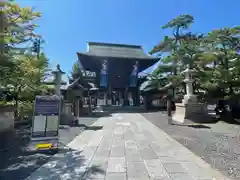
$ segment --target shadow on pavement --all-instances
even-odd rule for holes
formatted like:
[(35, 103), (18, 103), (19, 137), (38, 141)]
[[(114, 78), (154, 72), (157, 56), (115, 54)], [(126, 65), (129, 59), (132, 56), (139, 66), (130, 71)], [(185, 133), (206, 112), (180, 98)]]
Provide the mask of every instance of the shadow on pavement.
[[(5, 146), (0, 149), (0, 180), (22, 180), (29, 176), (33, 172), (49, 161), (51, 162), (55, 160), (54, 159), (59, 161), (62, 159), (60, 157), (58, 158), (54, 156), (57, 152), (50, 152), (42, 151), (44, 152), (36, 151), (29, 151), (28, 149), (30, 141), (30, 126), (19, 126), (14, 133), (5, 134), (0, 136), (1, 145)], [(103, 128), (99, 126), (89, 126), (95, 121), (91, 121), (86, 125), (82, 125), (82, 127), (69, 127), (69, 125), (67, 129), (60, 129), (60, 139), (59, 144), (61, 141), (60, 148), (61, 148), (67, 144), (78, 135), (86, 129), (91, 130), (97, 130)], [(71, 160), (71, 155), (69, 150), (65, 149), (59, 149), (59, 155), (63, 155), (67, 154)], [(97, 167), (91, 167), (91, 174), (102, 171)], [(66, 166), (71, 166), (70, 160), (69, 162), (65, 162)], [(84, 162), (83, 157), (79, 157), (82, 163)], [(65, 172), (64, 168), (63, 166), (61, 170)], [(81, 167), (80, 161), (79, 164), (77, 167)], [(58, 171), (61, 171), (60, 167)], [(54, 177), (57, 177), (56, 173)], [(58, 178), (52, 178), (55, 179), (60, 179)], [(58, 167), (60, 165), (55, 165)], [(50, 179), (46, 177), (45, 179)], [(62, 166), (64, 162), (62, 162)]]
[(104, 112), (93, 112), (90, 114), (84, 114), (79, 117), (90, 117), (94, 118), (107, 117), (111, 117), (111, 113), (107, 111), (102, 111)]
[[(207, 122), (203, 122), (200, 124), (215, 124), (221, 121), (226, 123), (236, 125), (240, 125), (240, 118), (239, 120), (230, 118), (217, 118), (216, 115), (208, 115), (212, 118), (211, 119), (206, 121)], [(167, 111), (165, 110), (159, 110), (155, 111), (149, 111), (142, 113), (146, 115), (148, 115), (148, 113), (151, 117), (151, 114), (155, 113), (156, 114), (161, 113), (162, 115), (166, 115), (167, 117)], [(195, 123), (195, 122), (188, 119), (185, 119), (185, 122), (183, 123), (188, 124)], [(174, 112), (175, 111), (171, 112), (174, 113)], [(200, 128), (202, 128), (201, 125)]]
[[(221, 118), (222, 119), (215, 117), (211, 116), (210, 115), (211, 119), (210, 121), (202, 122), (202, 124), (215, 124), (221, 121), (227, 123), (227, 124), (240, 125), (240, 120), (238, 123), (237, 121), (233, 119)], [(190, 122), (194, 122), (189, 120), (188, 120)]]
[(43, 154), (34, 152), (30, 152), (27, 150), (28, 144), (29, 146), (30, 128), (27, 126), (19, 127), (21, 128), (16, 129), (16, 130), (13, 134), (9, 134), (5, 140), (4, 150), (0, 151), (0, 179), (3, 180), (19, 180), (23, 179), (27, 176), (29, 172), (33, 171), (42, 165), (48, 159), (53, 155), (51, 154)]
[(239, 120), (233, 119), (229, 118), (231, 119), (219, 119), (219, 121), (221, 121), (225, 122), (229, 124), (238, 125), (240, 125), (240, 120), (238, 119)]
[(100, 130), (104, 127), (102, 126), (88, 126), (84, 124), (73, 124), (69, 126), (72, 127), (83, 127), (85, 131), (86, 130), (94, 130), (95, 131)]
[(190, 127), (198, 129), (211, 129), (211, 127), (205, 125), (199, 124), (181, 124), (173, 123), (173, 125), (177, 126), (181, 126)]
[(40, 167), (40, 168), (29, 177), (25, 180), (47, 180), (68, 179), (83, 179), (81, 178), (88, 179), (88, 180), (93, 179), (97, 176), (105, 174), (105, 171), (98, 165), (96, 165), (88, 166), (89, 161), (88, 160), (83, 154), (82, 152), (78, 151), (69, 151), (65, 153), (59, 153), (52, 157), (49, 162)]

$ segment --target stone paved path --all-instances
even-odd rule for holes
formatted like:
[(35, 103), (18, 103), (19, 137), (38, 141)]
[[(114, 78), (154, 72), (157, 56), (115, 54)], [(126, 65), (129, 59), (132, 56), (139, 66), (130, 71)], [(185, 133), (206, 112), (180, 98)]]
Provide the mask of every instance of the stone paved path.
[(209, 164), (205, 163), (202, 159), (196, 156), (186, 148), (170, 137), (164, 132), (152, 124), (139, 114), (127, 114), (113, 114), (113, 117), (106, 117), (100, 118), (97, 122), (92, 125), (97, 126), (103, 126), (101, 130), (94, 131), (90, 130), (83, 133), (75, 138), (68, 146), (74, 150), (65, 154), (59, 154), (54, 156), (51, 161), (40, 168), (26, 180), (91, 180), (166, 180), (228, 180), (222, 174), (211, 168)]
[[(169, 126), (167, 122), (167, 116), (166, 112), (154, 112), (150, 113), (142, 113), (143, 116), (152, 123), (165, 131), (169, 136), (173, 138), (193, 152), (196, 155), (200, 157), (205, 161), (210, 164), (213, 168), (218, 170), (222, 173), (228, 178), (236, 180), (240, 180), (240, 125), (232, 124), (225, 122), (220, 121), (215, 123), (203, 124), (205, 127), (194, 126), (190, 126), (186, 124), (182, 126), (176, 125)], [(186, 122), (190, 124), (193, 124), (193, 122)]]

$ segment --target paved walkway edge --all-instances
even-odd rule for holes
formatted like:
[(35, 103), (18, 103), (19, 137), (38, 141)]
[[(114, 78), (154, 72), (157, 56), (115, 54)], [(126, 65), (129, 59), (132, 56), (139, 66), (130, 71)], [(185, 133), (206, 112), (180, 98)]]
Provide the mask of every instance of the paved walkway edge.
[[(139, 116), (141, 116), (142, 120), (145, 121), (146, 125), (147, 123), (150, 129), (151, 127), (151, 130), (154, 130), (154, 132), (155, 138), (159, 138), (160, 137), (156, 136), (157, 133), (160, 136), (165, 136), (168, 140), (170, 142), (175, 145), (179, 146), (179, 150), (180, 148), (183, 153), (182, 155), (187, 154), (192, 154), (193, 159), (196, 164), (205, 169), (206, 168), (210, 168), (208, 169), (212, 171), (212, 174), (214, 174), (218, 177), (221, 177), (221, 179), (211, 179), (214, 180), (231, 180), (227, 178), (222, 174), (222, 173), (215, 169), (209, 164), (204, 161), (203, 159), (196, 155), (190, 150), (180, 143), (173, 138), (171, 137), (161, 129), (155, 125), (153, 124), (145, 118), (145, 117), (139, 114)], [(179, 160), (181, 161), (181, 154), (177, 154), (179, 155), (178, 157), (176, 153), (176, 158), (180, 158)]]

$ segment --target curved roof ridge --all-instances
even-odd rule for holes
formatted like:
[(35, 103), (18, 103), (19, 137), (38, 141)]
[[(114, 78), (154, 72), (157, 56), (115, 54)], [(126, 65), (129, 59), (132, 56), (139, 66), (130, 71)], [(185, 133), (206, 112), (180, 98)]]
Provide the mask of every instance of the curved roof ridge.
[(140, 45), (125, 44), (115, 43), (110, 43), (96, 42), (88, 42), (88, 45), (92, 46), (90, 45), (105, 46), (111, 46), (118, 47), (135, 48), (141, 49), (144, 48)]

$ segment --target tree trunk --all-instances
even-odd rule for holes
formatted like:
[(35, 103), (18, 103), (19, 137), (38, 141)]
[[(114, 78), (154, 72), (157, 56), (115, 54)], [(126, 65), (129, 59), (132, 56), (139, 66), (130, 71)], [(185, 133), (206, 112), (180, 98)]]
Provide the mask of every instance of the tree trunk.
[(18, 113), (19, 99), (19, 95), (21, 92), (21, 87), (20, 85), (17, 89), (17, 91), (15, 95), (15, 113), (14, 114), (15, 118), (18, 117)]
[(15, 97), (15, 108), (14, 117), (16, 118), (18, 115), (18, 110), (19, 102), (18, 93)]
[(229, 93), (230, 95), (234, 95), (232, 83), (230, 83), (229, 88)]
[[(174, 33), (173, 33), (175, 37), (175, 45), (177, 45), (179, 40), (179, 32), (180, 28), (178, 27), (177, 27), (175, 35)], [(177, 69), (176, 64), (177, 66), (177, 61), (175, 58), (173, 63), (174, 65), (173, 69), (173, 73), (176, 77), (177, 73)], [(173, 86), (173, 90), (172, 88), (173, 92), (173, 99), (175, 99), (176, 90)], [(173, 50), (176, 51), (176, 49)]]

